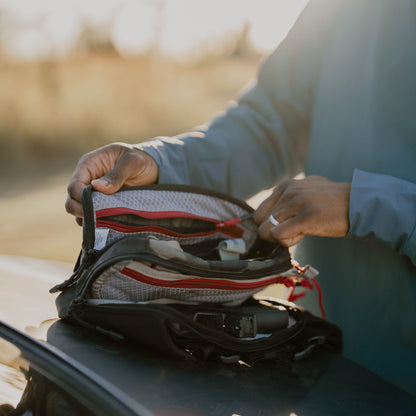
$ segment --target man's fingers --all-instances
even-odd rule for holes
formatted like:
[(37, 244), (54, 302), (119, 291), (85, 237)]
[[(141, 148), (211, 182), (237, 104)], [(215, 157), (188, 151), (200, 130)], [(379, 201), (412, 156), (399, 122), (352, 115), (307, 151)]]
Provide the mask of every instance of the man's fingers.
[(131, 158), (129, 158), (124, 155), (116, 161), (114, 168), (104, 175), (91, 181), (91, 183), (95, 190), (107, 194), (112, 194), (118, 191), (122, 187), (126, 180), (135, 172), (136, 166), (131, 162)]
[(68, 195), (65, 205), (66, 211), (71, 214), (77, 217), (81, 217), (83, 216), (83, 212), (81, 203), (72, 198)]
[(81, 195), (83, 190), (87, 185), (90, 182), (84, 183), (84, 182), (80, 180), (74, 175), (69, 184), (67, 188), (68, 197), (76, 201), (80, 202), (81, 200)]
[[(294, 245), (306, 235), (310, 235), (326, 237), (342, 237), (347, 234), (349, 225), (348, 213), (351, 184), (334, 182), (326, 178), (317, 176), (310, 176), (302, 180), (289, 180), (278, 186), (272, 196), (262, 203), (255, 214), (254, 218), (259, 227), (259, 234), (261, 238), (288, 246)], [(280, 224), (274, 224), (276, 219)], [(272, 222), (270, 220), (272, 214)]]
[(100, 178), (96, 179), (91, 182), (91, 184), (95, 190), (108, 195), (112, 194), (116, 192), (122, 187), (123, 183), (113, 177), (109, 174), (106, 175)]
[(278, 203), (286, 189), (290, 181), (285, 181), (275, 187), (271, 195), (266, 199), (262, 202), (256, 210), (253, 216), (253, 220), (258, 224), (260, 224), (268, 219), (273, 210), (276, 210), (276, 204)]
[(271, 228), (269, 234), (269, 239), (272, 241), (277, 242), (284, 246), (289, 247), (294, 245), (298, 243), (304, 236), (304, 231), (307, 227), (303, 218), (298, 216), (299, 217), (292, 217), (281, 223), (277, 226)]
[(304, 237), (303, 233), (293, 237), (284, 238), (280, 238), (278, 241), (280, 245), (287, 247), (291, 247), (299, 243)]
[(111, 194), (116, 192), (123, 186), (130, 186), (147, 184), (156, 182), (158, 178), (158, 167), (156, 162), (151, 156), (134, 146), (123, 143), (113, 143), (86, 154), (80, 160), (73, 174), (68, 187), (68, 197), (65, 206), (67, 211), (79, 218), (82, 218), (81, 196), (85, 187), (91, 183), (96, 190), (106, 194)]
[(281, 206), (280, 201), (278, 201), (272, 208), (271, 210), (266, 212), (258, 230), (260, 238), (271, 241), (276, 241), (270, 235), (271, 230), (285, 222), (289, 219), (300, 214), (296, 204), (289, 204)]
[[(260, 225), (258, 229), (258, 231), (260, 238), (266, 240), (271, 241), (275, 241), (271, 236), (271, 230), (277, 226), (276, 222), (280, 224), (284, 219), (281, 215), (273, 214), (272, 211), (269, 211), (268, 214)], [(271, 221), (271, 217), (273, 217), (274, 221)]]
[(139, 150), (135, 149), (134, 151), (128, 152), (122, 155), (115, 165), (113, 169), (100, 178), (96, 179), (91, 182), (95, 190), (107, 194), (112, 194), (116, 192), (123, 186), (133, 186), (147, 184), (155, 182), (157, 178), (157, 167), (150, 164), (156, 164), (150, 156)]
[(88, 181), (87, 183), (82, 182), (84, 181), (82, 173), (78, 174), (75, 172), (67, 188), (67, 192), (68, 194), (65, 206), (67, 212), (77, 217), (82, 217), (83, 215), (82, 211), (81, 198), (82, 192), (87, 185)]
[(277, 225), (270, 222), (265, 222), (260, 226), (259, 230), (259, 234), (262, 239), (280, 244), (287, 247), (293, 246), (303, 239), (304, 236), (305, 222), (302, 218), (298, 217), (291, 217), (287, 219), (278, 223)]
[(68, 195), (65, 206), (67, 212), (78, 217), (82, 217), (81, 196), (84, 189), (91, 181), (94, 173), (89, 166), (89, 159), (88, 155), (81, 158), (74, 172), (68, 185), (67, 190)]
[(253, 216), (253, 220), (258, 224), (262, 224), (267, 221), (268, 215), (271, 211), (276, 201), (273, 197), (273, 195), (271, 195), (271, 196), (262, 202), (256, 210)]
[(261, 239), (273, 242), (277, 242), (288, 247), (294, 245), (298, 241), (304, 237), (302, 231), (305, 224), (300, 224), (299, 217), (293, 216), (288, 213), (280, 213), (278, 214), (271, 214), (259, 227), (258, 232)]

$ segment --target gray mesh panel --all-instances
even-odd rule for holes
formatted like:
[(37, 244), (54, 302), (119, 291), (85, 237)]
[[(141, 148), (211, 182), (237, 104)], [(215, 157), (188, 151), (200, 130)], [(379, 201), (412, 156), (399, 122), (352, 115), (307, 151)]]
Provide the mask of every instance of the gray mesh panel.
[[(107, 195), (97, 192), (93, 192), (92, 196), (93, 200), (94, 212), (96, 212), (104, 209), (124, 207), (131, 210), (150, 212), (163, 212), (174, 211), (185, 212), (198, 217), (208, 218), (219, 221), (223, 221), (240, 217), (248, 213), (244, 209), (230, 202), (215, 197), (187, 192), (158, 190), (127, 190), (111, 195)], [(157, 233), (130, 233), (127, 235), (138, 234), (145, 236), (153, 235), (162, 240), (175, 239), (181, 243), (185, 241), (192, 244), (219, 238), (229, 238), (229, 236), (220, 233), (203, 237), (198, 237), (182, 238), (172, 237)], [(251, 219), (237, 225), (245, 231), (243, 237), (246, 242), (247, 248), (250, 249), (256, 240), (257, 234), (257, 227)], [(116, 231), (110, 230), (106, 243), (108, 244), (121, 237), (128, 234)]]
[[(254, 294), (262, 289), (237, 290), (205, 288), (190, 288), (162, 287), (139, 281), (123, 274), (121, 270), (126, 266), (142, 273), (168, 282), (169, 280), (178, 280), (182, 275), (175, 273), (171, 273), (165, 270), (157, 271), (142, 263), (123, 261), (107, 269), (92, 285), (92, 297), (99, 299), (111, 299), (136, 302), (143, 301), (150, 301), (160, 299), (168, 299), (180, 301), (218, 303), (232, 303), (234, 304), (242, 302)], [(181, 277), (187, 279), (192, 278), (192, 276), (183, 276)]]

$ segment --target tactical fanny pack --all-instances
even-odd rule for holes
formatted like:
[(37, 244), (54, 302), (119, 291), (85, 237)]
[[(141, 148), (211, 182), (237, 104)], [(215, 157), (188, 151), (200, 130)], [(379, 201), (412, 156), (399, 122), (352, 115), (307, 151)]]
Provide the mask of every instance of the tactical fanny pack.
[(292, 260), (287, 248), (261, 240), (257, 237), (257, 226), (252, 219), (253, 209), (244, 202), (220, 193), (183, 185), (150, 185), (139, 187), (125, 188), (110, 196), (94, 191), (90, 185), (83, 191), (82, 202), (84, 215), (82, 249), (72, 276), (68, 280), (53, 288), (51, 292), (62, 291), (56, 300), (59, 316), (117, 339), (133, 340), (157, 350), (187, 358), (229, 361), (242, 360), (248, 362), (276, 358), (290, 360), (302, 358), (318, 345), (340, 352), (342, 347), (341, 333), (337, 327), (290, 303), (252, 296), (271, 284), (281, 284), (291, 288), (299, 286), (311, 289), (316, 271), (311, 267), (302, 268)]

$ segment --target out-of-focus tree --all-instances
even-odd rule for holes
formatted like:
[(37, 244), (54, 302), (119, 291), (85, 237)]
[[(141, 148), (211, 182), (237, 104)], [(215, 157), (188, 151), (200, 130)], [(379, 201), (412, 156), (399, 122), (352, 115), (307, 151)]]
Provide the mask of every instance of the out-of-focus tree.
[(237, 57), (243, 57), (241, 58), (257, 56), (260, 54), (254, 48), (250, 39), (251, 25), (247, 20), (243, 25), (239, 33), (236, 34), (235, 39), (235, 45), (231, 55)]
[(73, 51), (75, 54), (80, 53), (102, 53), (118, 55), (117, 49), (112, 38), (112, 29), (113, 19), (95, 24), (83, 19), (80, 24), (81, 29), (76, 41), (74, 43)]

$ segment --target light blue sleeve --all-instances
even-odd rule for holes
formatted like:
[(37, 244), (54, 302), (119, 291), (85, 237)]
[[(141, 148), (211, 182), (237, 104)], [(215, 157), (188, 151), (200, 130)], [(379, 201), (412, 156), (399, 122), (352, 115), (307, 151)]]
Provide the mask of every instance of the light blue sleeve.
[(366, 172), (356, 169), (352, 181), (350, 203), (350, 233), (356, 237), (377, 240), (406, 255), (416, 264), (416, 184), (387, 175)]
[[(155, 159), (159, 167), (159, 183), (169, 183), (190, 184), (218, 190), (243, 198), (249, 197), (260, 190), (273, 186), (286, 175), (293, 176), (302, 169), (306, 153), (311, 110), (322, 51), (330, 29), (331, 19), (327, 18), (328, 13), (328, 3), (317, 0), (313, 0), (306, 8), (285, 40), (263, 64), (253, 85), (247, 90), (221, 114), (203, 128), (173, 138), (162, 137), (137, 145)], [(322, 7), (325, 7), (326, 17), (322, 20)]]
[(278, 114), (272, 110), (268, 97), (262, 86), (258, 84), (241, 97), (238, 103), (231, 105), (225, 113), (218, 116), (205, 129), (188, 133), (174, 137), (156, 138), (139, 146), (155, 159), (159, 167), (159, 183), (178, 183), (195, 185), (218, 190), (243, 198), (247, 197), (261, 189), (271, 186), (293, 166), (293, 152), (287, 135)]

